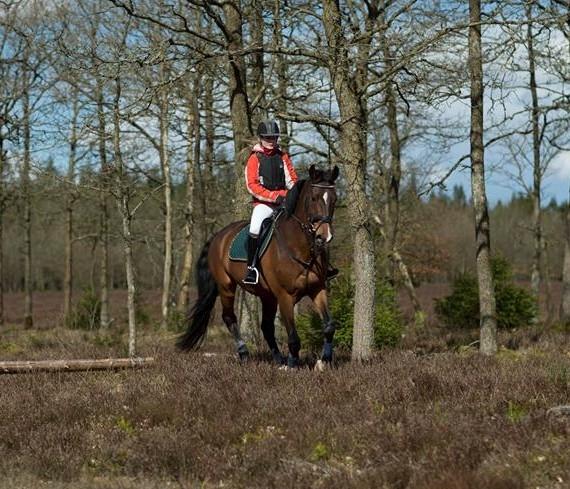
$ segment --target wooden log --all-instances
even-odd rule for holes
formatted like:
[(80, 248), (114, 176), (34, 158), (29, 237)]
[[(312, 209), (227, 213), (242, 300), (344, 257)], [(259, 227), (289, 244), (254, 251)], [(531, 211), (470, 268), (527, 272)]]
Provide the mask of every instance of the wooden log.
[(96, 359), (58, 360), (30, 361), (8, 361), (0, 362), (0, 374), (21, 373), (43, 371), (82, 371), (105, 370), (132, 368), (142, 368), (151, 365), (154, 361), (154, 357), (147, 357), (143, 358), (137, 357), (138, 358)]

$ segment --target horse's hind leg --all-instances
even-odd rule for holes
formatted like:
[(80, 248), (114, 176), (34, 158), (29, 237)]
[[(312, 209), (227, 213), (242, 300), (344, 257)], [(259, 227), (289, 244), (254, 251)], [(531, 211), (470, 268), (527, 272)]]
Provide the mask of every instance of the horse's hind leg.
[(284, 363), (284, 359), (279, 350), (275, 337), (275, 319), (277, 308), (277, 301), (274, 299), (264, 299), (262, 301), (262, 317), (261, 328), (265, 339), (270, 349), (274, 362), (280, 365)]
[(236, 315), (234, 311), (235, 293), (235, 285), (232, 287), (224, 288), (220, 290), (220, 296), (222, 307), (222, 318), (235, 341), (236, 347), (240, 360), (247, 360), (249, 357), (249, 352), (245, 343), (242, 339)]

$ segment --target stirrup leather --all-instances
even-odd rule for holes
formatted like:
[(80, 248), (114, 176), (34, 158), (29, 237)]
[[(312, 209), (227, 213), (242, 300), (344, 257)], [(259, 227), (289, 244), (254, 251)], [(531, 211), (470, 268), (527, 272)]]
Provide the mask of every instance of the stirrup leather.
[(252, 266), (248, 266), (246, 275), (243, 281), (244, 284), (249, 284), (254, 285), (258, 284), (259, 277), (259, 273), (257, 269), (256, 268)]

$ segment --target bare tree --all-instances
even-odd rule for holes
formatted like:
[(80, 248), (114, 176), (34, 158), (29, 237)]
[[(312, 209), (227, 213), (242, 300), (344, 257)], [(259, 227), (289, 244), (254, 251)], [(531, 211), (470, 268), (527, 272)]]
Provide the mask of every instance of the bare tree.
[(162, 298), (161, 303), (162, 315), (161, 326), (166, 329), (170, 314), (171, 291), (173, 264), (173, 234), (172, 227), (173, 217), (172, 194), (172, 181), (170, 164), (169, 145), (169, 85), (166, 80), (168, 75), (165, 72), (165, 62), (163, 61), (160, 66), (161, 80), (161, 86), (158, 91), (157, 95), (159, 126), (160, 133), (159, 140), (159, 145), (160, 163), (162, 171), (164, 199), (164, 254), (163, 277)]
[(486, 355), (494, 355), (497, 351), (497, 325), (495, 297), (490, 258), (490, 227), (485, 186), (483, 130), (483, 58), (481, 44), (481, 0), (469, 0), (470, 23), (469, 30), (469, 67), (471, 83), (471, 178), (475, 225), (476, 260), (479, 291), (479, 302), (481, 331), (480, 338), (480, 352)]
[[(186, 156), (186, 200), (184, 208), (184, 252), (182, 268), (180, 275), (180, 286), (177, 307), (180, 312), (186, 311), (188, 305), (192, 263), (193, 259), (193, 248), (195, 232), (195, 180), (200, 161), (201, 140), (200, 133), (200, 123), (201, 119), (198, 100), (201, 93), (201, 75), (197, 70), (190, 78), (190, 85), (194, 88), (184, 87), (186, 94), (187, 133), (188, 137)], [(204, 194), (207, 189), (203, 189)]]
[[(328, 45), (328, 66), (342, 121), (340, 138), (341, 142), (341, 162), (347, 184), (348, 205), (350, 210), (354, 252), (353, 259), (353, 271), (355, 278), (354, 319), (352, 359), (365, 360), (372, 355), (373, 339), (375, 280), (374, 248), (370, 229), (367, 198), (365, 191), (366, 132), (367, 116), (361, 91), (365, 77), (362, 71), (367, 64), (371, 39), (371, 26), (367, 24), (367, 29), (359, 46), (356, 71), (351, 69), (352, 60), (349, 56), (344, 34), (343, 21), (338, 0), (324, 0), (322, 21)], [(370, 11), (368, 21), (373, 23), (377, 17), (377, 2), (368, 2)]]
[(78, 133), (79, 93), (77, 87), (71, 87), (71, 116), (69, 140), (69, 152), (67, 174), (67, 186), (69, 187), (65, 199), (65, 236), (64, 279), (63, 283), (64, 301), (64, 318), (69, 319), (71, 315), (72, 309), (73, 279), (73, 243), (74, 239), (73, 224), (73, 220), (74, 204), (78, 197), (74, 184), (76, 171), (76, 165), (78, 157), (77, 153)]

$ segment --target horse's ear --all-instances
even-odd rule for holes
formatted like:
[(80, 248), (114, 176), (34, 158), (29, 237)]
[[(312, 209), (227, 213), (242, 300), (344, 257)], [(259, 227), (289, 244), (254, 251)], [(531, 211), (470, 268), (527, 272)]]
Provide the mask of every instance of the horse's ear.
[(317, 181), (319, 176), (319, 172), (314, 164), (310, 166), (309, 171), (309, 175), (312, 182)]
[(335, 166), (332, 172), (332, 182), (333, 182), (338, 178), (339, 174), (339, 170), (338, 166), (335, 165)]

